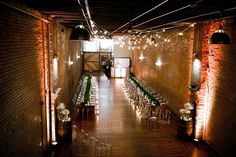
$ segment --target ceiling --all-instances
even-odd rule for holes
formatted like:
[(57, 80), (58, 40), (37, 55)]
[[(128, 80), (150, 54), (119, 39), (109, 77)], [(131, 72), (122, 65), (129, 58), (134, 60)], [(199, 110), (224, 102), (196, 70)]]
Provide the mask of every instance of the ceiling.
[(68, 27), (74, 27), (80, 25), (82, 20), (85, 25), (86, 21), (81, 10), (83, 10), (88, 20), (88, 14), (90, 13), (91, 20), (95, 22), (97, 26), (111, 33), (125, 32), (129, 29), (142, 30), (161, 29), (167, 27), (179, 26), (204, 20), (232, 17), (236, 16), (236, 0), (115, 0), (111, 1), (107, 0), (79, 0), (81, 5), (79, 5), (78, 0), (16, 0), (18, 1), (43, 12), (56, 19), (62, 24)]

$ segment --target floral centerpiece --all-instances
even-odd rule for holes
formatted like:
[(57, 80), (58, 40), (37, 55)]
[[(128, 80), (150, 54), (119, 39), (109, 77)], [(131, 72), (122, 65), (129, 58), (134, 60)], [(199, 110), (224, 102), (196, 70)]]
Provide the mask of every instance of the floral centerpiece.
[(89, 74), (87, 81), (86, 89), (84, 94), (83, 103), (86, 104), (90, 101), (90, 96), (91, 84), (91, 80), (92, 78)]
[(186, 121), (191, 121), (192, 120), (192, 116), (191, 111), (194, 109), (193, 104), (189, 103), (185, 103), (184, 106), (185, 107), (179, 110), (180, 115), (180, 119)]
[(56, 109), (57, 109), (57, 117), (59, 121), (66, 122), (71, 120), (70, 116), (69, 118), (70, 111), (67, 109), (66, 108), (64, 103), (60, 103), (60, 105), (59, 103)]

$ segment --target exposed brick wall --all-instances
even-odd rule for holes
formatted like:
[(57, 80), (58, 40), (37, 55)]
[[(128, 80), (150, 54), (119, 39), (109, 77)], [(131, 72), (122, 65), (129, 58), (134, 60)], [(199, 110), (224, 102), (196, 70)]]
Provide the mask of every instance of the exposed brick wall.
[[(235, 35), (235, 30), (236, 26), (235, 21), (231, 20), (222, 20), (224, 21), (210, 22), (204, 22), (203, 33), (202, 66), (202, 84), (201, 89), (198, 94), (199, 100), (198, 106), (203, 106), (207, 108), (207, 118), (205, 130), (202, 130), (204, 137), (205, 141), (216, 150), (220, 155), (225, 156), (231, 156), (234, 152), (234, 147), (236, 144), (236, 138), (234, 133), (236, 130), (236, 119), (234, 115), (236, 110), (235, 105), (236, 94), (234, 80), (236, 77), (236, 64), (235, 60), (236, 56)], [(208, 44), (208, 40), (213, 32), (218, 29), (220, 25), (229, 36), (231, 41), (230, 45), (214, 45)]]
[[(73, 109), (70, 104), (72, 95), (75, 90), (82, 73), (82, 61), (76, 57), (81, 53), (80, 42), (71, 42), (69, 39), (71, 29), (66, 28), (55, 21), (48, 25), (38, 19), (6, 6), (0, 5), (0, 26), (1, 30), (0, 39), (1, 39), (0, 46), (0, 104), (0, 156), (42, 156), (43, 152), (48, 147), (48, 141), (46, 121), (46, 107), (48, 91), (48, 50), (50, 45), (50, 80), (52, 95), (52, 103), (53, 107), (58, 103), (62, 102), (66, 104), (69, 109)], [(53, 66), (52, 62), (54, 56), (57, 56), (58, 62), (58, 87), (62, 89), (57, 98), (53, 92), (54, 86), (53, 77)], [(38, 12), (17, 4), (11, 4), (28, 11), (38, 16), (43, 16)], [(75, 63), (69, 66), (68, 63), (69, 59)], [(48, 26), (50, 29), (50, 37), (48, 34)], [(50, 43), (48, 41), (49, 36), (50, 38)]]
[(43, 98), (44, 82), (42, 81), (44, 68), (42, 63), (43, 57), (43, 41), (41, 21), (37, 20), (37, 19), (10, 8), (0, 5), (0, 26), (1, 30), (0, 37), (1, 40), (0, 45), (0, 87), (1, 91), (0, 98), (0, 140), (0, 156), (42, 156), (42, 115), (41, 110), (43, 107), (40, 103), (44, 101)]
[[(143, 80), (148, 86), (153, 88), (164, 96), (169, 100), (169, 107), (177, 114), (179, 114), (179, 109), (183, 108), (183, 104), (189, 101), (189, 92), (188, 88), (190, 80), (191, 72), (191, 68), (193, 48), (193, 28), (189, 28), (184, 34), (183, 36), (176, 36), (182, 29), (168, 30), (164, 33), (160, 33), (162, 41), (165, 38), (172, 37), (170, 42), (162, 42), (155, 47), (154, 45), (147, 47), (144, 51), (141, 47), (140, 51), (136, 48), (133, 52), (134, 72), (138, 79)], [(159, 68), (154, 64), (159, 58), (163, 64)], [(142, 62), (138, 58), (142, 52), (145, 58)], [(156, 38), (156, 42), (161, 39)]]
[[(200, 90), (196, 92), (197, 100), (197, 110), (200, 109), (197, 114), (202, 118), (196, 121), (201, 123), (200, 135), (199, 137), (204, 139), (207, 144), (208, 144), (222, 156), (231, 156), (234, 152), (234, 147), (236, 144), (235, 130), (236, 132), (236, 120), (234, 114), (236, 110), (235, 104), (236, 94), (235, 82), (236, 74), (236, 66), (235, 62), (236, 54), (236, 31), (235, 33), (236, 25), (235, 20), (223, 20), (221, 21), (211, 22), (205, 21), (200, 28), (200, 38), (198, 42), (196, 38), (197, 34), (194, 35), (193, 30), (189, 30), (183, 37), (176, 37), (170, 41), (172, 42), (158, 45), (158, 47), (150, 46), (145, 50), (140, 50), (136, 49), (133, 51), (134, 71), (135, 75), (149, 86), (160, 92), (169, 99), (169, 104), (171, 109), (178, 114), (178, 109), (183, 107), (182, 104), (188, 101), (191, 96), (187, 88), (191, 79), (197, 79), (192, 75), (191, 77), (192, 61), (194, 57), (193, 53), (200, 52), (199, 57), (201, 60), (201, 76), (200, 80), (201, 84)], [(207, 42), (214, 31), (219, 28), (220, 24), (224, 30), (229, 36), (231, 41), (230, 45), (212, 45)], [(164, 64), (158, 70), (154, 63), (159, 57)], [(180, 30), (174, 30), (170, 32), (166, 32), (168, 36), (175, 34)], [(138, 58), (142, 52), (145, 58), (142, 62)], [(204, 113), (205, 106), (207, 109), (207, 114)], [(193, 36), (195, 36), (195, 40), (193, 43)], [(206, 126), (204, 126), (204, 122), (206, 119)]]
[[(58, 103), (62, 102), (66, 104), (66, 105), (70, 105), (71, 103), (72, 96), (79, 82), (78, 82), (83, 72), (82, 69), (82, 63), (81, 46), (81, 42), (77, 41), (71, 41), (69, 40), (70, 34), (72, 30), (61, 25), (57, 25), (55, 29), (57, 30), (56, 41), (56, 51), (58, 59), (58, 88), (62, 89), (57, 99)], [(74, 64), (70, 65), (68, 64), (69, 60), (74, 62), (72, 63)], [(72, 109), (71, 105), (68, 107)], [(76, 57), (80, 55), (80, 58)]]

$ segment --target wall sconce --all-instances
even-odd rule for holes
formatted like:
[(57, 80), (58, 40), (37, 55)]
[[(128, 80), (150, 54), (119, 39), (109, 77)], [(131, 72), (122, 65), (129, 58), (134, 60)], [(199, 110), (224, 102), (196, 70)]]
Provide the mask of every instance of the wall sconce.
[(209, 44), (230, 44), (230, 40), (227, 34), (220, 28), (216, 30), (212, 35), (209, 40)]
[(77, 55), (77, 59), (80, 59), (80, 55)]
[(86, 29), (81, 25), (78, 25), (80, 26), (74, 28), (71, 33), (70, 36), (70, 40), (90, 40), (90, 35), (88, 30)]
[(68, 63), (69, 66), (73, 65), (74, 62), (69, 60), (69, 61), (65, 63)]
[(143, 54), (142, 53), (139, 57), (139, 60), (143, 60), (144, 58)]
[(162, 65), (162, 62), (159, 60), (155, 62), (155, 65), (159, 67)]
[(69, 65), (73, 65), (73, 61), (69, 61)]

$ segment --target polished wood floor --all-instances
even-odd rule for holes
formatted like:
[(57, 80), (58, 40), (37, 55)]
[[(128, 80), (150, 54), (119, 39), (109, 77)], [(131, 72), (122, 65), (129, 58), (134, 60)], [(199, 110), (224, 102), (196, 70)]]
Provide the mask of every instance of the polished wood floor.
[(124, 79), (114, 78), (109, 79), (104, 75), (98, 77), (99, 95), (99, 114), (93, 119), (81, 119), (75, 111), (73, 122), (73, 125), (78, 127), (79, 129), (83, 129), (88, 135), (111, 145), (113, 150), (103, 154), (99, 153), (95, 154), (93, 148), (87, 144), (74, 140), (75, 133), (76, 129), (73, 129), (73, 139), (72, 143), (66, 144), (60, 144), (52, 150), (49, 156), (52, 157), (83, 157), (102, 156), (125, 157), (208, 157), (217, 156), (205, 145), (200, 143), (196, 144), (190, 141), (184, 141), (177, 138), (177, 124), (174, 116), (172, 116), (171, 125), (163, 126), (157, 126), (157, 128), (147, 128), (145, 119), (140, 119), (136, 112), (135, 108), (131, 105), (122, 88), (123, 80)]

